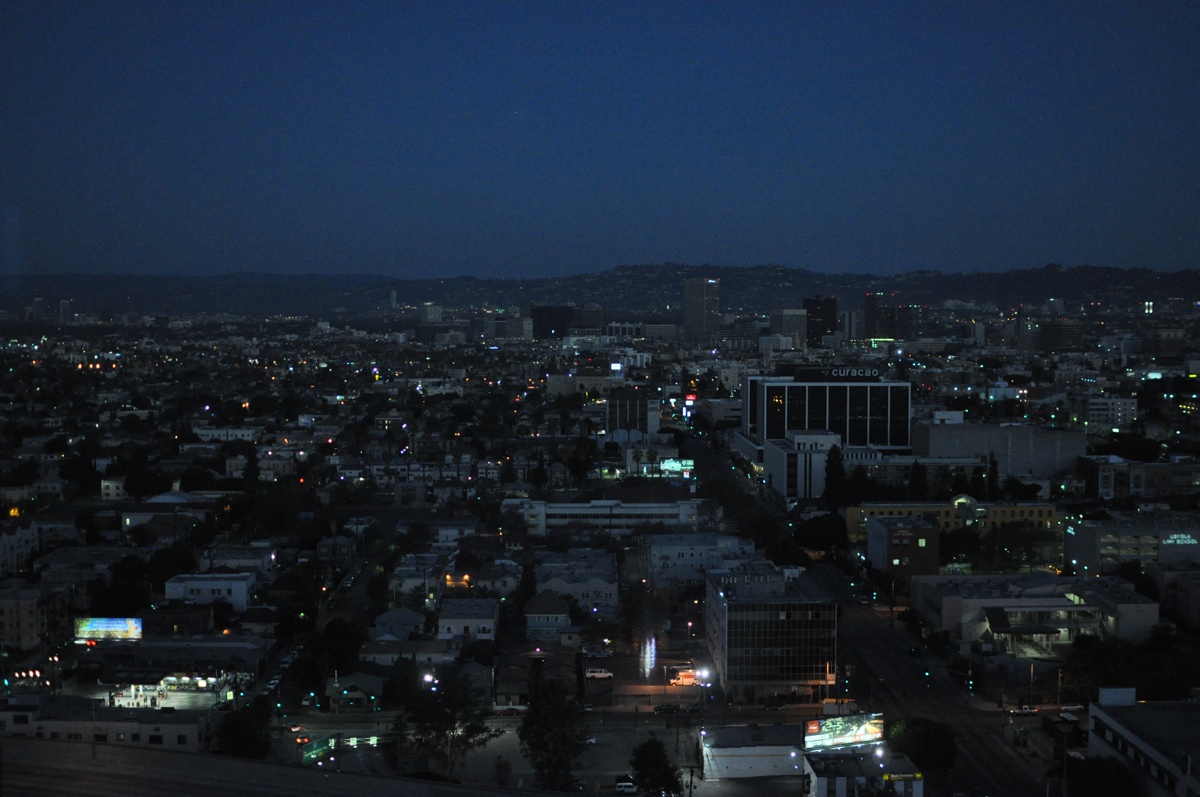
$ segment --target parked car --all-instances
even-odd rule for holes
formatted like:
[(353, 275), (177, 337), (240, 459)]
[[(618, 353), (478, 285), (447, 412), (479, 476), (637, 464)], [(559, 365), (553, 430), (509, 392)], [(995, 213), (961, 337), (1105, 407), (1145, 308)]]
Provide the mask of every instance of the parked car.
[(637, 794), (638, 792), (636, 785), (630, 775), (622, 775), (615, 778), (614, 787), (617, 793), (622, 794)]
[(654, 714), (659, 714), (678, 713), (680, 710), (680, 706), (676, 704), (667, 703), (665, 704), (661, 704), (654, 707)]

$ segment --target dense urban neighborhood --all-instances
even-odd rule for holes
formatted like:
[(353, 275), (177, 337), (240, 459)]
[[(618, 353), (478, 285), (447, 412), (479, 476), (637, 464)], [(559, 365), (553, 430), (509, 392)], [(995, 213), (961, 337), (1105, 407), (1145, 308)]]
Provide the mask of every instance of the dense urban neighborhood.
[(0, 733), (74, 748), (154, 748), (206, 758), (213, 769), (230, 756), (313, 770), (377, 778), (593, 793), (832, 794), (1195, 794), (1200, 675), (1200, 348), (1195, 301), (1181, 299), (1079, 304), (1036, 295), (1014, 308), (963, 299), (916, 305), (890, 292), (807, 296), (794, 307), (730, 307), (717, 278), (688, 277), (679, 307), (647, 316), (597, 304), (408, 303), (396, 290), (361, 314), (333, 317), (110, 312), (78, 299), (36, 300), (0, 315), (0, 653), (4, 676)]

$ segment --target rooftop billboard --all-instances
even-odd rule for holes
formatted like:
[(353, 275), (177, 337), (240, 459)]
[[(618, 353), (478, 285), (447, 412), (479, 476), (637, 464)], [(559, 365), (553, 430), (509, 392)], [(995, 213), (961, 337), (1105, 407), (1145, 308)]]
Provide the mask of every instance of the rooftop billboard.
[(138, 640), (142, 639), (142, 620), (138, 618), (76, 618), (75, 623), (75, 639), (105, 639)]
[(833, 716), (810, 720), (806, 723), (805, 750), (830, 749), (860, 745), (881, 741), (883, 737), (884, 727), (883, 715), (878, 713), (841, 716)]

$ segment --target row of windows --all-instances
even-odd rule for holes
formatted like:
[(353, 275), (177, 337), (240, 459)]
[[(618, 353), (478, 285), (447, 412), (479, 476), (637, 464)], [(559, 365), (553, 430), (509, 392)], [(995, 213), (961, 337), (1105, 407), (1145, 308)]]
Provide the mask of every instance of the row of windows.
[(765, 440), (783, 438), (787, 430), (829, 430), (842, 435), (847, 446), (908, 446), (909, 415), (909, 386), (895, 386), (883, 384), (837, 385), (795, 383), (782, 385), (772, 384), (765, 387), (765, 410), (761, 428), (756, 428)]
[(1094, 723), (1094, 732), (1102, 735), (1106, 742), (1123, 754), (1156, 781), (1161, 784), (1169, 791), (1173, 792), (1177, 778), (1160, 766), (1142, 751), (1100, 720), (1096, 719)]
[[(164, 745), (164, 736), (160, 734), (149, 734), (146, 741), (150, 745)], [(93, 734), (93, 741), (100, 743), (108, 743), (108, 734), (98, 732)], [(67, 732), (66, 739), (70, 741), (83, 741), (83, 734), (76, 732)], [(177, 737), (177, 744), (183, 746), (188, 744), (188, 736), (180, 733)], [(131, 733), (128, 740), (135, 743), (141, 741), (141, 733)], [(115, 741), (120, 742), (126, 741), (126, 734), (118, 731), (115, 735)], [(49, 739), (61, 739), (61, 732), (53, 731), (49, 733)], [(46, 738), (46, 733), (39, 728), (35, 733), (36, 738)]]
[[(927, 509), (868, 509), (863, 511), (864, 517), (882, 517), (895, 516), (899, 517), (937, 515), (940, 520), (945, 521), (954, 517), (954, 510), (949, 508)], [(998, 520), (1027, 519), (1047, 519), (1054, 516), (1054, 510), (1048, 509), (1022, 509), (1000, 508), (991, 507), (987, 510), (993, 521)]]

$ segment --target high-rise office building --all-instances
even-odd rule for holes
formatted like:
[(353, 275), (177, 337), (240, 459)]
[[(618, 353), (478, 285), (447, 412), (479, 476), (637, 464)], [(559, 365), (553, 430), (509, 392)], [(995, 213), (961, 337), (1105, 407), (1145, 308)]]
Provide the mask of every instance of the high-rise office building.
[(910, 448), (911, 400), (911, 384), (906, 381), (883, 381), (879, 369), (854, 367), (796, 368), (793, 373), (776, 376), (744, 376), (742, 393), (743, 411), (741, 435), (750, 443), (759, 446), (766, 440), (783, 439), (788, 431), (829, 431), (841, 436), (842, 446), (869, 447), (885, 450)]
[(572, 326), (575, 312), (575, 308), (571, 306), (560, 306), (543, 305), (530, 307), (530, 315), (532, 322), (532, 331), (534, 339), (542, 340), (547, 339), (560, 339), (564, 337)]
[(738, 704), (798, 699), (809, 702), (826, 696), (830, 679), (837, 671), (837, 604), (807, 577), (789, 578), (777, 566), (764, 561), (743, 563), (727, 569), (710, 569), (706, 575), (706, 634), (709, 655), (715, 668), (715, 681), (731, 701)]
[(908, 304), (910, 305), (896, 305), (895, 310), (895, 339), (909, 341), (924, 336), (928, 330), (928, 307), (924, 305)]
[(706, 343), (716, 339), (720, 325), (719, 294), (719, 281), (715, 279), (699, 278), (684, 280), (683, 335), (686, 341)]
[(864, 335), (867, 340), (879, 339), (896, 339), (896, 303), (894, 294), (875, 292), (866, 294), (864, 298), (863, 317)]
[(774, 335), (784, 335), (793, 337), (793, 345), (800, 347), (808, 341), (808, 332), (809, 324), (807, 311), (802, 309), (784, 308), (769, 315), (770, 332)]
[(838, 330), (838, 321), (837, 298), (817, 295), (803, 299), (803, 307), (807, 313), (807, 321), (808, 325), (807, 336), (808, 345), (813, 347), (822, 345), (822, 338), (827, 335), (835, 335)]

